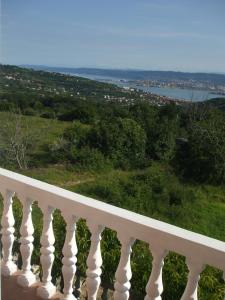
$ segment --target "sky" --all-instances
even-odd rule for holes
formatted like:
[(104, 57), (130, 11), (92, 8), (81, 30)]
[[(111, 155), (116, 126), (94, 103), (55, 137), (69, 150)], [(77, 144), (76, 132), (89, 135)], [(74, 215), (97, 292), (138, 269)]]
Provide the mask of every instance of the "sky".
[(225, 73), (225, 0), (1, 0), (1, 63), (19, 65), (24, 64), (73, 67), (92, 67), (126, 69), (167, 70), (198, 72), (220, 72)]

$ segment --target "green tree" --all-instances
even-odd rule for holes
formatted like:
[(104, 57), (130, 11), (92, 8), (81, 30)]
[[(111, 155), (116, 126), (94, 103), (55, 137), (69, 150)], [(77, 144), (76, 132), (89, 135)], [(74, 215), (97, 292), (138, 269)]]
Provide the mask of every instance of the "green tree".
[(149, 102), (145, 101), (139, 101), (130, 107), (130, 114), (133, 119), (145, 130), (147, 138), (146, 141), (146, 154), (152, 158), (155, 156), (154, 153), (153, 144), (155, 133), (158, 116), (159, 111), (158, 107), (151, 105)]
[(90, 138), (90, 144), (94, 147), (100, 150), (103, 154), (111, 159), (116, 167), (136, 167), (140, 166), (143, 162), (145, 157), (146, 143), (146, 135), (144, 129), (135, 121), (131, 119), (125, 118), (115, 118), (109, 122), (103, 121), (96, 126), (91, 133)]
[(179, 111), (175, 104), (170, 104), (163, 107), (159, 112), (158, 119), (156, 123), (155, 122), (155, 127), (154, 131), (152, 135), (152, 149), (155, 158), (166, 161), (170, 161), (174, 157), (175, 153), (176, 138), (178, 134), (179, 130), (180, 120)]
[(198, 181), (205, 181), (213, 183), (221, 183), (225, 182), (225, 118), (223, 114), (214, 112), (208, 119), (201, 121), (193, 123), (189, 131), (189, 137), (187, 145), (179, 150), (177, 154), (177, 160), (179, 164), (180, 169), (184, 171), (184, 175), (194, 179)]

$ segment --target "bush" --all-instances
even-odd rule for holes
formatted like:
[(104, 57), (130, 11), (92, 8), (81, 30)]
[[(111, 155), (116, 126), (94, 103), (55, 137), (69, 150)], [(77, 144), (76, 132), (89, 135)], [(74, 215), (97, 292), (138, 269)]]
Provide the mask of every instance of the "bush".
[(178, 188), (175, 188), (169, 191), (169, 204), (170, 206), (175, 205), (181, 205), (183, 200), (183, 194), (184, 194), (182, 190), (181, 189), (181, 188), (176, 187)]
[(23, 113), (24, 115), (35, 116), (36, 115), (36, 111), (34, 109), (30, 108), (25, 108), (27, 109), (24, 109)]
[(95, 171), (99, 171), (104, 170), (111, 167), (109, 160), (105, 158), (103, 154), (99, 151), (96, 149), (92, 149), (88, 147), (84, 147), (80, 149), (78, 149), (75, 147), (71, 147), (70, 154), (70, 161), (74, 164), (76, 168), (83, 170)]
[(54, 111), (48, 110), (50, 111), (46, 111), (41, 114), (41, 117), (49, 119), (55, 119), (56, 116)]
[(212, 183), (221, 184), (225, 182), (225, 117), (219, 114), (214, 116), (210, 119), (199, 122), (194, 123), (189, 131), (188, 143), (178, 148), (175, 161), (175, 165), (178, 166), (178, 171), (181, 171), (185, 177), (192, 179), (199, 182), (207, 182)]
[(94, 121), (96, 116), (95, 107), (94, 108), (93, 104), (84, 102), (78, 102), (74, 105), (77, 106), (73, 109), (71, 109), (59, 115), (59, 120), (66, 121), (72, 121), (76, 120), (82, 122), (80, 123), (88, 124), (92, 124)]
[[(73, 162), (71, 163), (77, 162), (78, 156), (78, 152), (80, 152), (80, 149), (86, 145), (87, 135), (89, 131), (89, 126), (81, 124), (80, 122), (73, 122), (71, 126), (67, 128), (66, 129), (61, 137), (58, 137), (53, 143), (48, 146), (50, 157), (51, 162), (55, 163), (60, 162)], [(80, 157), (80, 162), (85, 160)], [(82, 153), (80, 153), (80, 156), (82, 156)]]
[(146, 137), (145, 131), (142, 128), (138, 123), (131, 119), (126, 119), (116, 118), (109, 122), (103, 121), (98, 124), (92, 131), (89, 139), (91, 145), (100, 151), (106, 156), (110, 158), (113, 162), (115, 167), (125, 168), (134, 167), (139, 167), (143, 164), (145, 159)]
[(88, 135), (90, 131), (90, 127), (79, 122), (80, 121), (74, 121), (71, 126), (67, 128), (64, 132), (63, 137), (70, 145), (70, 146), (74, 146), (78, 148), (80, 148), (86, 146), (87, 146), (87, 141)]
[(57, 139), (51, 144), (47, 146), (49, 153), (49, 161), (53, 163), (62, 162), (66, 162), (64, 161), (68, 160), (68, 142), (62, 137), (60, 137)]

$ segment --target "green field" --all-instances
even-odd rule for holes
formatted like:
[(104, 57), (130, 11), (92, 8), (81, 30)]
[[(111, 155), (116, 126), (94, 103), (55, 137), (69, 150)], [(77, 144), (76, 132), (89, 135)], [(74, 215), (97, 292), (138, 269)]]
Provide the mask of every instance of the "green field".
[[(30, 134), (32, 134), (37, 140), (36, 145), (37, 147), (33, 150), (37, 151), (41, 150), (46, 145), (54, 141), (57, 137), (61, 135), (65, 129), (66, 128), (68, 127), (69, 123), (51, 119), (46, 119), (38, 117), (32, 116), (21, 116), (22, 120), (22, 125), (23, 127), (28, 129)], [(10, 123), (13, 127), (15, 121), (13, 119), (14, 115), (12, 113), (8, 112), (0, 112), (1, 127), (0, 128), (0, 147), (4, 147), (4, 140), (2, 136), (5, 132), (4, 128), (8, 123), (10, 128)]]

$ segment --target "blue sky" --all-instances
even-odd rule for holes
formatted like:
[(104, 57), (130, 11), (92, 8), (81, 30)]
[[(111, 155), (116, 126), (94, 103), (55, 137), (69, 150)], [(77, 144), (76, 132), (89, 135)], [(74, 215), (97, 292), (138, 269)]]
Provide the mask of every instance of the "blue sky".
[(199, 71), (212, 72), (225, 72), (225, 0), (2, 0), (2, 7), (1, 11), (2, 17), (1, 54), (3, 63), (16, 64), (31, 64), (55, 66), (80, 67), (97, 67), (164, 70)]

